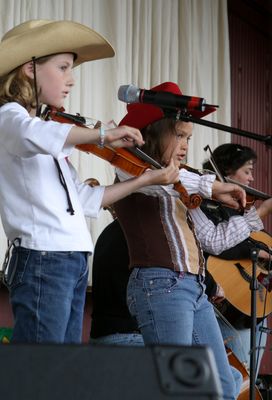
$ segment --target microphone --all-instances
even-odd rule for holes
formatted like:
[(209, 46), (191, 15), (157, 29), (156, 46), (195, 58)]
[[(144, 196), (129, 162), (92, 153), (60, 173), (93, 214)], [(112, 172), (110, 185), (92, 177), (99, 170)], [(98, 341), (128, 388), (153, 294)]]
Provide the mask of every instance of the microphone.
[(151, 90), (141, 89), (131, 84), (132, 85), (123, 85), (119, 87), (118, 94), (118, 99), (126, 103), (146, 103), (155, 105), (161, 107), (177, 109), (185, 109), (189, 111), (197, 110), (204, 112), (206, 107), (218, 107), (218, 106), (206, 104), (206, 100), (204, 98), (182, 95), (177, 95), (170, 92), (160, 91), (156, 92)]

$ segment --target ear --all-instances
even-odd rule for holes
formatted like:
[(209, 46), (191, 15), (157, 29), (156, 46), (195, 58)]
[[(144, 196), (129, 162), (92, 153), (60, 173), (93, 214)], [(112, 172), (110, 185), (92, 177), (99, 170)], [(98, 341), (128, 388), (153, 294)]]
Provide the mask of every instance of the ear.
[(30, 61), (26, 63), (22, 66), (22, 67), (23, 72), (27, 75), (26, 76), (32, 79), (34, 79), (33, 63), (34, 62)]

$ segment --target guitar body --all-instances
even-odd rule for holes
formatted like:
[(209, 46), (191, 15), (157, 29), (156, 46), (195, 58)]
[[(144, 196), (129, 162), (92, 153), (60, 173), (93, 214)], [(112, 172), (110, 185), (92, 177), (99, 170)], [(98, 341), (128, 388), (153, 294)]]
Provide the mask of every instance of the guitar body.
[[(251, 314), (251, 297), (250, 282), (252, 275), (252, 261), (249, 259), (229, 260), (225, 260), (218, 257), (209, 256), (207, 262), (207, 268), (215, 280), (224, 290), (226, 300), (232, 305), (245, 315), (250, 316)], [(272, 312), (272, 276), (267, 274), (267, 272), (261, 265), (257, 264), (256, 272), (256, 276), (258, 280), (258, 289), (256, 292), (256, 314), (257, 318), (262, 318), (268, 315)], [(250, 237), (255, 240), (263, 243), (272, 248), (272, 237), (268, 234), (262, 231), (258, 232), (252, 232)]]

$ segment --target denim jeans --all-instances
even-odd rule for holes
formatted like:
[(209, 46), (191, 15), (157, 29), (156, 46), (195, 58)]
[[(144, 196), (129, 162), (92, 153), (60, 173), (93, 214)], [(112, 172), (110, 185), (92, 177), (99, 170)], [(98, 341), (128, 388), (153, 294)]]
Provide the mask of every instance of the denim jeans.
[(153, 267), (151, 268), (134, 268), (129, 279), (127, 294), (128, 307), (132, 315), (135, 316), (144, 339), (145, 344), (197, 345), (208, 345), (213, 351), (223, 391), (224, 399), (235, 399), (240, 390), (241, 378), (237, 387), (229, 364), (222, 337), (213, 309), (205, 294), (205, 287), (202, 277), (186, 273), (179, 273), (166, 268)]
[(116, 334), (105, 335), (107, 336), (102, 336), (98, 338), (91, 338), (89, 343), (92, 345), (93, 344), (99, 344), (123, 346), (144, 346), (144, 343), (142, 335), (138, 333), (114, 333)]
[[(238, 330), (234, 328), (229, 324), (228, 324), (218, 315), (218, 321), (221, 331), (223, 338), (227, 343), (227, 345), (241, 362), (241, 363), (245, 364), (249, 371), (250, 365), (250, 337), (251, 333), (250, 329), (240, 329)], [(256, 327), (256, 375), (257, 377), (267, 339), (267, 335), (265, 333), (261, 333), (259, 328), (262, 326), (265, 327), (267, 326), (267, 321), (266, 318), (263, 322), (259, 323)]]
[(7, 283), (10, 293), (10, 299), (14, 316), (13, 342), (36, 343), (80, 343), (82, 335), (82, 328), (84, 307), (88, 276), (87, 253), (75, 252), (61, 252), (39, 251), (16, 247), (13, 251), (7, 273)]

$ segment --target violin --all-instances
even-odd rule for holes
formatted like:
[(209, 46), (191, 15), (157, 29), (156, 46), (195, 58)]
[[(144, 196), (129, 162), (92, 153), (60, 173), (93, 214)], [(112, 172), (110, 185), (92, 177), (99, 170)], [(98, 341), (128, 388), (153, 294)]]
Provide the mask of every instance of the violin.
[[(75, 146), (78, 150), (96, 155), (104, 160), (110, 162), (115, 167), (119, 168), (133, 176), (139, 176), (144, 173), (148, 169), (153, 168), (160, 169), (164, 167), (145, 153), (138, 147), (132, 148), (116, 148), (114, 149), (108, 146), (100, 147), (94, 144), (80, 144)], [(88, 128), (86, 125), (86, 119), (78, 114), (76, 115), (65, 113), (63, 108), (59, 109), (49, 106), (48, 106), (42, 114), (42, 119), (56, 121), (62, 123), (67, 123), (74, 124), (78, 126)], [(174, 183), (174, 189), (180, 194), (180, 198), (187, 208), (191, 209), (199, 207), (202, 201), (200, 194), (193, 194), (189, 195), (181, 182)], [(99, 127), (93, 124), (94, 128)]]
[(257, 200), (266, 200), (272, 197), (272, 196), (267, 194), (263, 192), (242, 184), (234, 180), (227, 177), (226, 178), (226, 182), (231, 183), (237, 184), (238, 185), (244, 189), (246, 193), (246, 208), (250, 208)]

